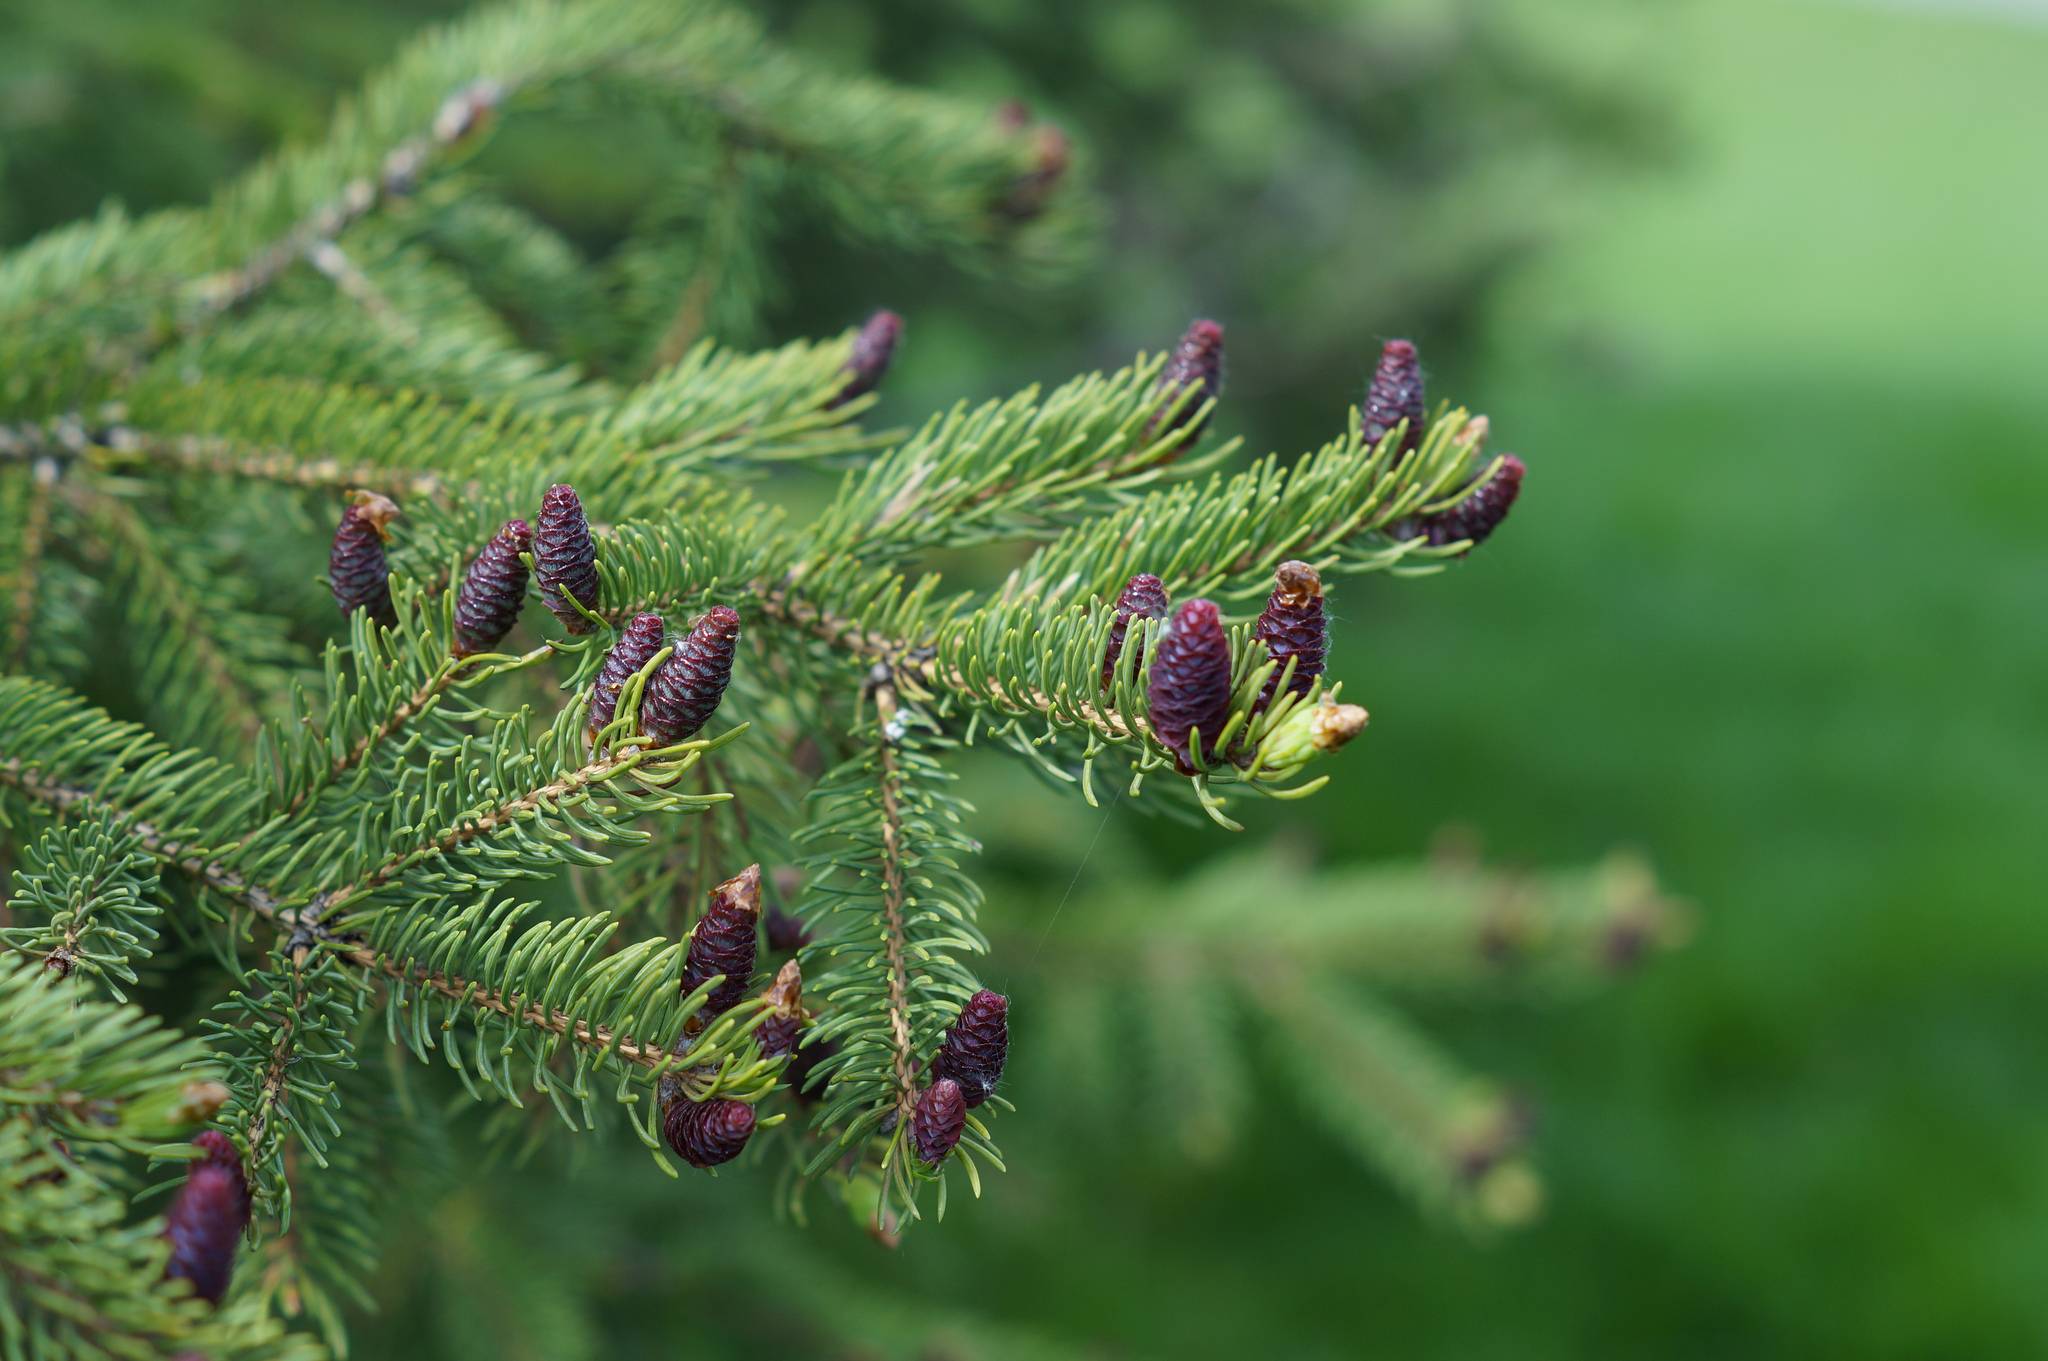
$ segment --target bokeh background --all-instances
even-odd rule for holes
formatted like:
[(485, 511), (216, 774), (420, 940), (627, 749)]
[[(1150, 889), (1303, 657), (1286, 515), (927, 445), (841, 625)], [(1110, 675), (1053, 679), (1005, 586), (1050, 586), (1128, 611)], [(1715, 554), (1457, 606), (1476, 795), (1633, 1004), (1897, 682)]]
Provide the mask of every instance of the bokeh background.
[[(863, 255), (794, 220), (751, 340), (833, 331), (878, 303), (908, 314), (912, 338), (886, 398), (892, 417), (1117, 360), (1208, 313), (1229, 327), (1230, 388), (1220, 421), (1256, 449), (1304, 450), (1338, 427), (1383, 337), (1417, 338), (1436, 394), (1475, 404), (1533, 471), (1520, 508), (1490, 549), (1443, 578), (1345, 585), (1334, 668), (1376, 716), (1335, 787), (1313, 801), (1255, 810), (1246, 837), (1331, 866), (1414, 858), (1454, 826), (1509, 863), (1570, 866), (1633, 845), (1698, 909), (1694, 939), (1614, 989), (1558, 1006), (1438, 1006), (1422, 1014), (1466, 1060), (1536, 1095), (1548, 1208), (1533, 1227), (1481, 1239), (1423, 1216), (1309, 1119), (1278, 1075), (1260, 1075), (1227, 1150), (1188, 1158), (1134, 1083), (1128, 1103), (1061, 1099), (1068, 1052), (1031, 1020), (1044, 968), (1018, 971), (1017, 1100), (1003, 1134), (1014, 1168), (975, 1206), (885, 1252), (841, 1218), (783, 1224), (746, 1174), (679, 1186), (591, 1160), (477, 1164), (394, 1231), (355, 1335), (358, 1355), (573, 1359), (599, 1356), (1976, 1357), (2048, 1354), (2048, 324), (2048, 7), (1793, 0), (1514, 3), (1302, 0), (784, 0), (768, 7), (788, 40), (846, 66), (1031, 106), (1074, 132), (1112, 209), (1105, 247), (1082, 277), (1048, 289)], [(11, 244), (117, 196), (136, 209), (194, 199), (278, 140), (316, 135), (338, 95), (448, 4), (371, 0), (0, 0), (0, 242)], [(1033, 965), (1067, 904), (1179, 892), (1222, 838), (1052, 798), (996, 766), (972, 777), (988, 821), (994, 930)], [(519, 168), (536, 207), (596, 249), (629, 209), (602, 158), (539, 145)]]

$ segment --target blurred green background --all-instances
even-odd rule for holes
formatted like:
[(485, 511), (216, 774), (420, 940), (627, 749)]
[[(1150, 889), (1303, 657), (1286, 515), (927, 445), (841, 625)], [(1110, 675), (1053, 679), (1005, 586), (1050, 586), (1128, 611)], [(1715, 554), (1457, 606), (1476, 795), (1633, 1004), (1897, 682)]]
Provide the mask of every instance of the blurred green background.
[[(2012, 1356), (2048, 1354), (2048, 634), (2047, 321), (2048, 10), (1746, 0), (1646, 6), (1583, 0), (1551, 5), (921, 1), (772, 5), (792, 42), (905, 81), (1024, 98), (1086, 142), (1115, 215), (1104, 254), (1078, 283), (1037, 291), (858, 256), (794, 224), (766, 334), (823, 332), (885, 302), (912, 319), (890, 416), (1077, 370), (1162, 342), (1198, 311), (1227, 323), (1232, 373), (1222, 424), (1258, 449), (1301, 450), (1338, 430), (1382, 337), (1417, 337), (1436, 393), (1476, 405), (1533, 472), (1516, 517), (1486, 553), (1440, 579), (1344, 586), (1334, 669), (1376, 716), (1335, 787), (1313, 801), (1254, 810), (1245, 845), (1272, 839), (1332, 863), (1417, 856), (1445, 825), (1470, 827), (1509, 862), (1570, 865), (1631, 844), (1700, 909), (1696, 940), (1614, 991), (1558, 1008), (1435, 1008), (1427, 1018), (1470, 1062), (1538, 1094), (1549, 1209), (1535, 1227), (1487, 1242), (1426, 1221), (1275, 1091), (1261, 1092), (1230, 1156), (1198, 1164), (1167, 1153), (1140, 1115), (1061, 1102), (1061, 1052), (1033, 1030), (1030, 981), (1019, 977), (1010, 1172), (978, 1204), (886, 1253), (836, 1218), (802, 1231), (769, 1216), (763, 1175), (679, 1186), (593, 1163), (478, 1168), (391, 1245), (357, 1354), (548, 1358), (621, 1355), (1509, 1357)], [(12, 243), (116, 195), (136, 208), (192, 199), (278, 139), (315, 133), (337, 94), (446, 4), (5, 0), (0, 5), (0, 240)], [(1065, 901), (1191, 873), (1222, 838), (1052, 799), (992, 766), (973, 785), (990, 827), (993, 927), (1026, 960)], [(583, 165), (540, 168), (538, 198), (559, 223), (596, 241), (610, 217), (602, 178)]]

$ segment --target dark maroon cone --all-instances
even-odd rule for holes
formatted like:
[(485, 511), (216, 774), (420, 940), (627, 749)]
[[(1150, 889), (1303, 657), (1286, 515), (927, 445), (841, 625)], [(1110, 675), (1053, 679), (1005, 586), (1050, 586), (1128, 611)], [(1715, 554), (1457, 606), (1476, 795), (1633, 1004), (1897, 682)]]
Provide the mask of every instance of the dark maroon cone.
[(1295, 658), (1295, 666), (1288, 688), (1291, 693), (1306, 694), (1325, 667), (1327, 629), (1320, 578), (1315, 568), (1305, 562), (1287, 561), (1276, 568), (1276, 585), (1255, 625), (1255, 636), (1263, 643), (1277, 667), (1266, 683), (1260, 706), (1270, 704), (1289, 657)]
[(1016, 223), (1027, 222), (1041, 215), (1064, 177), (1072, 159), (1072, 144), (1064, 133), (1052, 125), (1041, 125), (1029, 134), (1032, 139), (1032, 167), (1013, 182), (998, 206), (998, 213)]
[(817, 1065), (839, 1053), (838, 1045), (830, 1040), (818, 1040), (797, 1049), (783, 1072), (784, 1081), (790, 1086), (800, 1103), (810, 1105), (819, 1101), (829, 1080), (821, 1080), (813, 1085), (811, 1078)]
[(694, 1167), (707, 1168), (731, 1161), (743, 1151), (755, 1127), (755, 1113), (752, 1106), (735, 1100), (716, 1098), (703, 1102), (680, 1100), (671, 1102), (664, 1114), (664, 1135), (671, 1148)]
[(801, 999), (801, 970), (796, 960), (789, 960), (783, 964), (775, 979), (762, 995), (773, 1011), (755, 1032), (755, 1038), (763, 1057), (776, 1057), (794, 1053), (806, 1018)]
[(730, 1009), (745, 997), (755, 966), (760, 905), (760, 869), (756, 864), (713, 889), (709, 906), (691, 934), (681, 978), (681, 993), (687, 996), (714, 976), (723, 975), (725, 980), (708, 996), (697, 1017), (706, 1022)]
[(395, 502), (372, 491), (351, 492), (351, 504), (344, 510), (330, 548), (329, 581), (334, 599), (344, 615), (363, 609), (374, 621), (388, 628), (398, 621), (389, 585), (389, 572), (385, 546), (389, 538), (388, 523), (401, 514)]
[(528, 584), (528, 570), (521, 556), (533, 549), (532, 529), (524, 519), (508, 520), (471, 563), (454, 603), (456, 657), (489, 651), (502, 641), (517, 621)]
[[(1222, 394), (1224, 375), (1223, 327), (1212, 320), (1196, 319), (1189, 327), (1163, 369), (1158, 383), (1162, 405), (1146, 425), (1145, 440), (1183, 428), (1186, 433), (1168, 457), (1176, 457), (1197, 442), (1209, 418), (1209, 413), (1201, 411), (1204, 404)], [(1197, 390), (1173, 411), (1180, 394), (1191, 387)]]
[(850, 356), (842, 369), (850, 376), (847, 383), (828, 405), (836, 407), (875, 390), (887, 372), (903, 331), (903, 320), (894, 311), (878, 310), (869, 317), (855, 336)]
[(1499, 471), (1448, 509), (1421, 522), (1432, 546), (1440, 546), (1468, 539), (1475, 548), (1493, 534), (1506, 518), (1518, 496), (1526, 471), (1525, 463), (1517, 455), (1503, 455)]
[(917, 1099), (912, 1115), (911, 1136), (918, 1159), (930, 1166), (937, 1167), (956, 1146), (965, 1130), (967, 1105), (960, 1085), (950, 1078), (941, 1078), (923, 1091)]
[(790, 953), (800, 949), (811, 940), (810, 934), (800, 918), (777, 907), (769, 907), (765, 917), (765, 932), (769, 947), (776, 952)]
[(930, 1064), (932, 1079), (951, 1079), (958, 1082), (966, 1107), (978, 1107), (996, 1090), (1007, 1058), (1007, 997), (982, 988), (967, 1001)]
[(1392, 463), (1397, 464), (1418, 446), (1426, 430), (1425, 390), (1417, 349), (1411, 341), (1399, 339), (1386, 342), (1365, 397), (1361, 428), (1367, 446), (1374, 446), (1404, 418), (1408, 423)]
[(172, 1245), (165, 1278), (190, 1280), (196, 1294), (218, 1305), (227, 1292), (242, 1228), (247, 1189), (239, 1168), (227, 1168), (209, 1159), (195, 1163), (166, 1213), (165, 1235)]
[(192, 1141), (206, 1152), (205, 1164), (222, 1167), (231, 1173), (239, 1191), (238, 1232), (250, 1223), (252, 1212), (251, 1193), (244, 1170), (241, 1154), (230, 1137), (223, 1132), (211, 1129), (200, 1132)]
[(644, 613), (635, 616), (617, 638), (601, 667), (591, 696), (587, 732), (592, 737), (616, 718), (617, 704), (624, 684), (661, 650), (666, 624), (659, 614)]
[(1188, 755), (1191, 732), (1199, 728), (1206, 757), (1229, 715), (1232, 657), (1217, 605), (1203, 598), (1183, 603), (1158, 641), (1150, 672), (1148, 695), (1153, 731), (1173, 755), (1177, 766), (1185, 775), (1194, 773)]
[(698, 619), (688, 634), (677, 640), (673, 653), (649, 679), (643, 690), (640, 720), (643, 731), (662, 746), (692, 738), (715, 712), (731, 678), (735, 646), (740, 632), (740, 617), (732, 608), (722, 605), (713, 607)]
[(572, 486), (557, 483), (545, 492), (534, 530), (533, 547), (537, 579), (545, 604), (573, 635), (588, 633), (595, 627), (562, 596), (563, 588), (587, 609), (595, 609), (599, 592), (595, 550), (584, 509)]
[(799, 1018), (776, 1015), (768, 1017), (755, 1032), (755, 1038), (763, 1058), (771, 1058), (795, 1053), (803, 1024)]
[[(1124, 649), (1129, 625), (1134, 618), (1163, 619), (1168, 613), (1169, 603), (1160, 578), (1150, 573), (1141, 573), (1131, 577), (1117, 599), (1102, 671), (1102, 686), (1106, 691), (1112, 682)], [(1141, 639), (1138, 645), (1141, 666), (1143, 644)]]

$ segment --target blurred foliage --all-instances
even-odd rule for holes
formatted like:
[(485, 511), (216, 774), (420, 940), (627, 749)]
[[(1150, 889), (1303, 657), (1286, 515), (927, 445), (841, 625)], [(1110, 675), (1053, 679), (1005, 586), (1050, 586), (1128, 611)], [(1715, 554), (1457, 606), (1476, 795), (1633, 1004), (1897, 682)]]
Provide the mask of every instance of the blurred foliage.
[[(1028, 1101), (1008, 1137), (1036, 1155), (989, 1191), (991, 1203), (885, 1255), (850, 1224), (808, 1235), (764, 1218), (745, 1175), (657, 1190), (584, 1149), (577, 1165), (492, 1166), (387, 1243), (359, 1354), (568, 1358), (657, 1350), (674, 1355), (1495, 1357), (2036, 1355), (2048, 1349), (2048, 1066), (2037, 1001), (2048, 960), (2038, 782), (2048, 763), (2048, 562), (2040, 550), (2043, 280), (2031, 241), (2048, 206), (2030, 167), (2048, 133), (2037, 89), (2048, 36), (1992, 21), (1757, 1), (1670, 9), (1664, 32), (1613, 5), (963, 3), (779, 6), (795, 40), (898, 77), (1018, 98), (1091, 137), (1117, 208), (1112, 249), (1088, 286), (1046, 294), (852, 258), (802, 227), (764, 324), (775, 335), (833, 328), (878, 301), (913, 318), (900, 410), (948, 389), (1066, 372), (1215, 312), (1233, 328), (1226, 429), (1286, 449), (1354, 398), (1375, 336), (1414, 333), (1532, 462), (1528, 502), (1493, 554), (1428, 595), (1363, 589), (1336, 601), (1339, 659), (1378, 716), (1358, 755), (1412, 778), (1286, 813), (1299, 854), (1333, 860), (1408, 858), (1453, 819), (1517, 862), (1571, 864), (1633, 839), (1701, 909), (1697, 943), (1642, 986), (1523, 1025), (1441, 998), (1429, 1015), (1475, 1063), (1543, 1095), (1536, 1139), (1553, 1186), (1542, 1224), (1484, 1248), (1414, 1219), (1282, 1092), (1245, 1091), (1250, 1130), (1220, 1162), (1142, 1144), (1116, 1116)], [(0, 231), (9, 241), (84, 212), (110, 187), (135, 207), (190, 198), (273, 139), (318, 128), (333, 95), (437, 7), (388, 3), (12, 0), (0, 2)], [(992, 863), (991, 927), (1034, 941), (1132, 876), (1167, 897), (1196, 835), (1027, 797), (1008, 771), (981, 771), (973, 794), (1009, 834)], [(600, 243), (629, 206), (606, 201), (603, 157), (565, 158), (544, 211), (578, 239)], [(1044, 1094), (1062, 1079), (1051, 1036), (1032, 1029), (1048, 968), (1018, 954), (1018, 1087)]]

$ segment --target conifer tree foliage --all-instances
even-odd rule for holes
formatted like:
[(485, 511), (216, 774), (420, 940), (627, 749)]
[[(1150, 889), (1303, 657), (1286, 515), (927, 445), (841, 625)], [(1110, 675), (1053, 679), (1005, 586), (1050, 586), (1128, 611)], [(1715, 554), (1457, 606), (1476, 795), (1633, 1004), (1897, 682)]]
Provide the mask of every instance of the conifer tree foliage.
[[(908, 321), (885, 312), (839, 336), (751, 354), (699, 338), (757, 269), (764, 205), (800, 193), (857, 235), (1005, 276), (1044, 276), (1077, 258), (1092, 220), (1071, 142), (980, 107), (818, 71), (775, 49), (744, 14), (708, 0), (521, 0), (425, 37), (340, 112), (326, 141), (277, 154), (199, 208), (97, 216), (0, 258), (0, 800), (16, 865), (0, 958), (0, 1344), (9, 1356), (297, 1356), (337, 1350), (376, 1247), (363, 1218), (396, 1105), (420, 1122), (398, 1056), (447, 1069), (472, 1096), (634, 1139), (672, 1175), (754, 1158), (781, 1165), (786, 1208), (836, 1197), (890, 1238), (1003, 1166), (994, 1131), (1008, 1102), (1009, 1001), (986, 986), (973, 857), (987, 831), (954, 787), (960, 749), (991, 745), (1090, 805), (1110, 796), (1227, 833), (1249, 799), (1307, 797), (1367, 719), (1325, 667), (1323, 595), (1363, 572), (1426, 577), (1499, 529), (1524, 475), (1466, 409), (1369, 389), (1317, 450), (1225, 470), (1238, 447), (1210, 433), (1223, 389), (1223, 326), (1205, 319), (1122, 368), (939, 412), (908, 432), (864, 424)], [(669, 138), (677, 167), (639, 233), (594, 261), (496, 191), (485, 145), (525, 115), (568, 110)], [(1446, 1199), (1436, 1069), (1416, 1058), (1409, 1092), (1326, 1082), (1425, 1199)], [(1032, 547), (992, 588), (949, 585), (934, 565), (953, 549), (1008, 543)], [(799, 521), (770, 494), (801, 468), (837, 476), (817, 513)], [(1386, 1048), (1393, 1022), (1350, 1016), (1340, 1068)], [(1280, 1014), (1305, 1035), (1334, 1013), (1288, 978)]]

